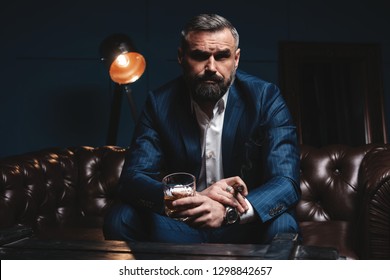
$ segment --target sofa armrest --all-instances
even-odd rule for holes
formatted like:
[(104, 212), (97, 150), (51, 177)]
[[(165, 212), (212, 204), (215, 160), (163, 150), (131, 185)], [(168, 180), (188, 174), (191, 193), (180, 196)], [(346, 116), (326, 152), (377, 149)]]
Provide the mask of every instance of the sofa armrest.
[(361, 165), (359, 177), (360, 189), (360, 221), (358, 231), (360, 234), (360, 241), (361, 255), (363, 259), (390, 259), (390, 146), (382, 146), (374, 149), (366, 155)]

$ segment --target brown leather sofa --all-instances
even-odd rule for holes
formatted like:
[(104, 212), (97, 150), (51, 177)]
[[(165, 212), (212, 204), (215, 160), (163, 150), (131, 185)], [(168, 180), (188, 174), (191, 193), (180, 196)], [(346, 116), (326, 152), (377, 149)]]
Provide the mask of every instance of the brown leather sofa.
[[(31, 226), (37, 235), (48, 238), (88, 239), (103, 240), (102, 227), (104, 214), (108, 207), (119, 200), (115, 190), (123, 165), (126, 149), (112, 146), (96, 147), (80, 147), (63, 149), (53, 148), (16, 156), (0, 159), (0, 228), (7, 228), (17, 225)], [(354, 259), (390, 259), (390, 149), (384, 145), (367, 145), (355, 148), (337, 145), (318, 148), (301, 146), (301, 179), (302, 199), (296, 207), (302, 232), (304, 245), (332, 247), (337, 248), (341, 256)]]

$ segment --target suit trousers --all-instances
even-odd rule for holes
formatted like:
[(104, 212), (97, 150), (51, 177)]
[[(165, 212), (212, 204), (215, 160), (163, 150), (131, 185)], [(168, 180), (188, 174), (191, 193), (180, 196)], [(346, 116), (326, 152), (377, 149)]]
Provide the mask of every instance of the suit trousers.
[(137, 241), (175, 243), (209, 243), (266, 244), (270, 243), (276, 234), (284, 232), (295, 233), (299, 233), (299, 228), (295, 220), (290, 214), (286, 212), (275, 218), (265, 223), (261, 223), (259, 220), (245, 224), (239, 224), (227, 225), (214, 229), (200, 229), (191, 227), (185, 223), (144, 209), (134, 208), (127, 204), (116, 204), (106, 214), (103, 228), (103, 232), (106, 239), (111, 240)]

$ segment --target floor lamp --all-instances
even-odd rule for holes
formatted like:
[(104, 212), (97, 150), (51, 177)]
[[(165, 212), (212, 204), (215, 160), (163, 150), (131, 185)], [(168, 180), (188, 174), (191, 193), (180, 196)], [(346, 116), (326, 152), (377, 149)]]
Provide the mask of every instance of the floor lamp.
[(111, 108), (109, 126), (106, 144), (109, 145), (116, 145), (120, 116), (120, 112), (123, 96), (125, 94), (128, 100), (133, 120), (135, 121), (137, 117), (137, 110), (132, 95), (130, 84), (136, 81), (141, 77), (145, 70), (146, 62), (144, 58), (135, 48), (130, 38), (124, 34), (113, 34), (103, 40), (100, 46), (100, 53), (101, 59), (109, 69), (109, 73), (111, 80), (115, 83)]

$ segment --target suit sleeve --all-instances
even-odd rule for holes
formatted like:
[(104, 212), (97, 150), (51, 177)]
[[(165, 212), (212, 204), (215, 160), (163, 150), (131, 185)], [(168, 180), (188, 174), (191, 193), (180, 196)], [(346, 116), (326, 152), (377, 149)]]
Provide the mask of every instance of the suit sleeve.
[(124, 202), (129, 203), (135, 206), (148, 208), (155, 212), (163, 213), (163, 196), (160, 170), (163, 164), (161, 145), (158, 130), (158, 125), (155, 114), (155, 103), (152, 94), (149, 94), (148, 98), (135, 130), (131, 146), (126, 156), (119, 187), (120, 196)]
[(263, 152), (263, 157), (265, 177), (265, 183), (252, 189), (247, 197), (262, 221), (265, 222), (291, 209), (298, 201), (300, 197), (299, 178), (299, 156), (296, 132), (296, 128), (293, 123), (290, 113), (278, 89), (275, 85), (269, 84), (265, 87), (260, 103), (261, 111), (260, 120), (265, 130), (265, 134)]

